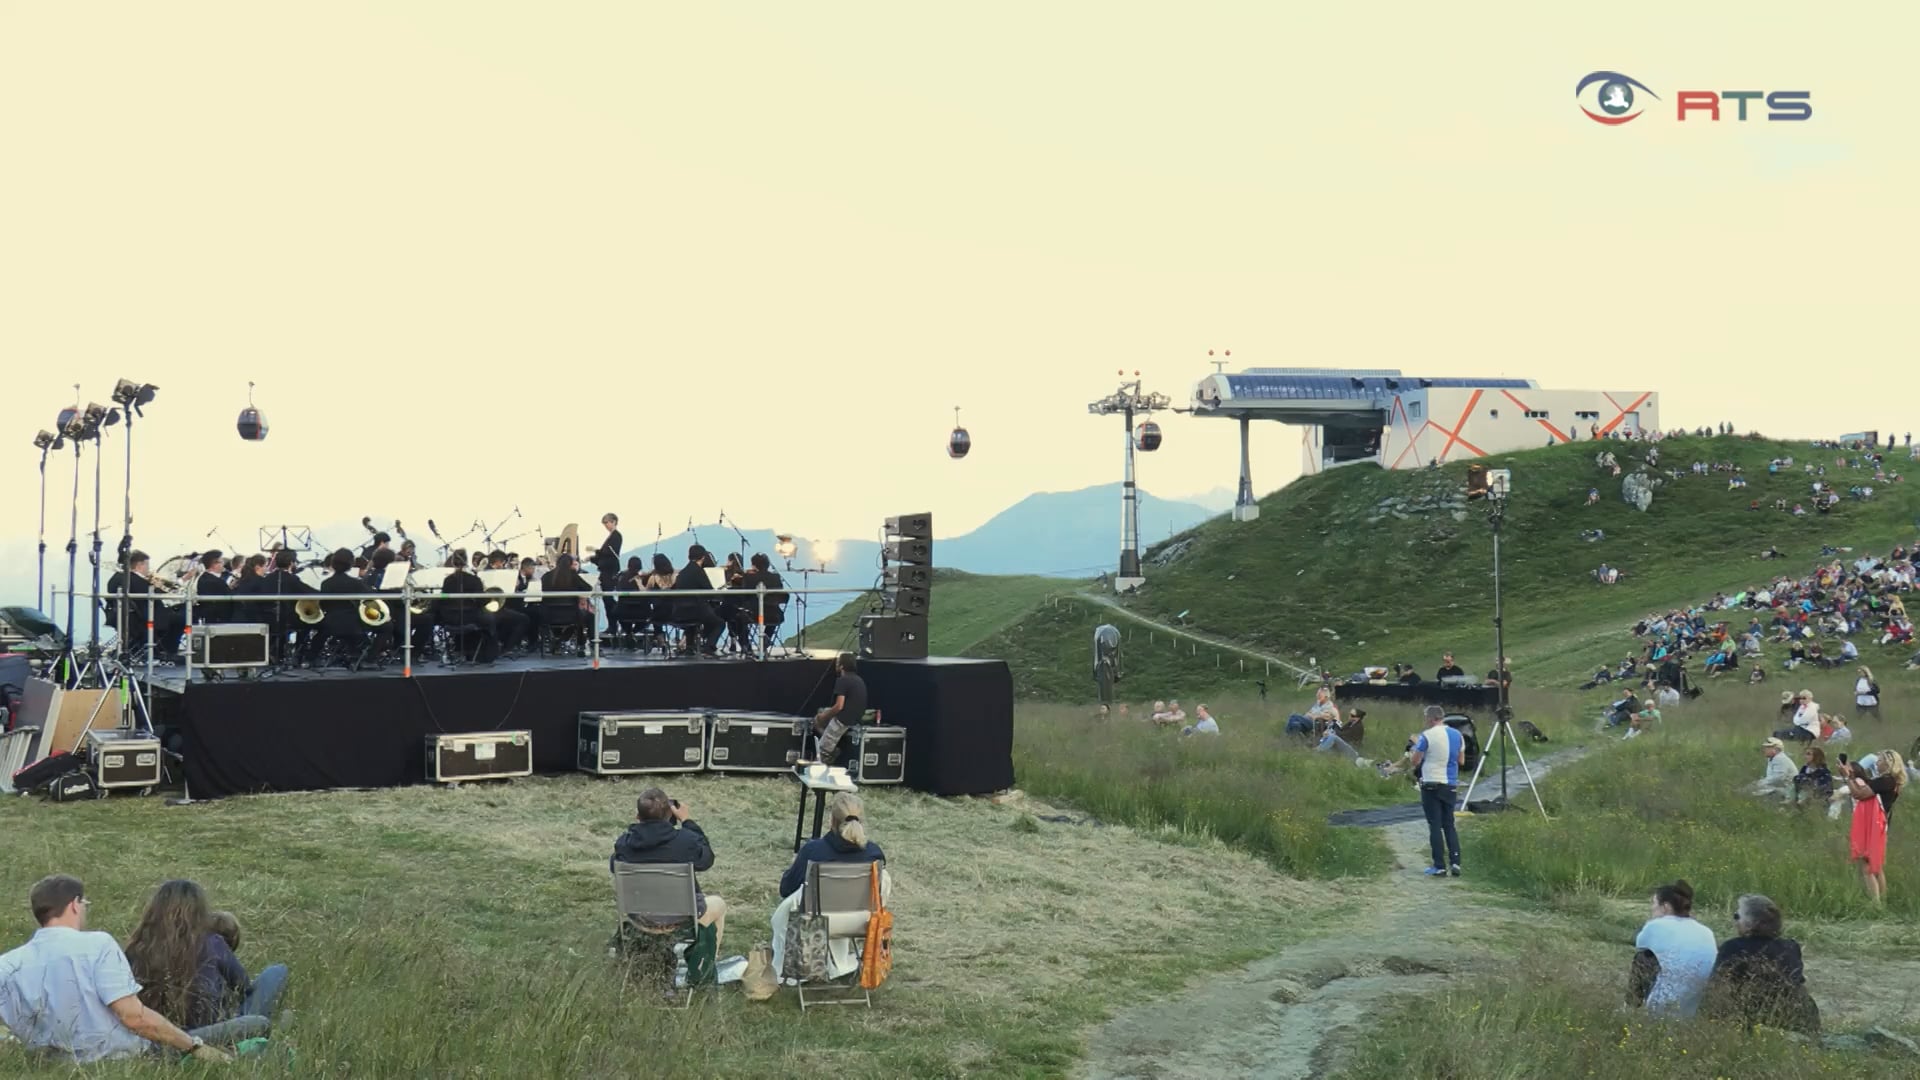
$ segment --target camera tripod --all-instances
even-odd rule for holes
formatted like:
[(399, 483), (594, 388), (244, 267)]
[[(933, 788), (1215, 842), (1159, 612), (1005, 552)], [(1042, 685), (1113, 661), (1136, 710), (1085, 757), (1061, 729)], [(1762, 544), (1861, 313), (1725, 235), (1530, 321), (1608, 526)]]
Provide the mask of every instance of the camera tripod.
[[(1499, 745), (1501, 758), (1500, 793), (1499, 808), (1505, 809), (1509, 807), (1507, 781), (1506, 748), (1510, 744), (1527, 779), (1529, 789), (1532, 793), (1543, 817), (1549, 817), (1538, 792), (1536, 783), (1512, 727), (1512, 711), (1504, 702), (1497, 707), (1491, 740)], [(1474, 773), (1460, 802), (1460, 809), (1469, 808), (1472, 794), (1480, 779), (1489, 758), (1489, 746), (1483, 744)], [(1502, 686), (1502, 698), (1506, 694)]]
[[(1508, 777), (1505, 752), (1510, 743), (1520, 764), (1543, 817), (1548, 817), (1532, 774), (1512, 728), (1512, 711), (1508, 699), (1511, 678), (1504, 648), (1503, 614), (1501, 584), (1500, 544), (1506, 501), (1506, 484), (1502, 483), (1489, 493), (1488, 519), (1492, 532), (1494, 599), (1493, 622), (1496, 634), (1495, 682), (1499, 690), (1491, 741), (1499, 746), (1500, 753), (1500, 798), (1498, 806), (1503, 810), (1509, 808)], [(1466, 808), (1488, 760), (1488, 745), (1483, 743), (1473, 776), (1459, 805), (1462, 810)]]

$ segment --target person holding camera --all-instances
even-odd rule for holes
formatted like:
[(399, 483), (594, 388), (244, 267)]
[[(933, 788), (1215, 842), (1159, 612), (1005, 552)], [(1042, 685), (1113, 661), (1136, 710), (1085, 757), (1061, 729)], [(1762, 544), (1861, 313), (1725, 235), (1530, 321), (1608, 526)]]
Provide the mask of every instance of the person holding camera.
[[(610, 869), (617, 864), (691, 864), (696, 873), (708, 870), (714, 865), (714, 853), (701, 827), (692, 820), (688, 808), (658, 787), (650, 787), (638, 796), (636, 820), (615, 842)], [(696, 876), (695, 891), (699, 925), (714, 927), (716, 953), (723, 933), (727, 905), (721, 897), (702, 893)]]

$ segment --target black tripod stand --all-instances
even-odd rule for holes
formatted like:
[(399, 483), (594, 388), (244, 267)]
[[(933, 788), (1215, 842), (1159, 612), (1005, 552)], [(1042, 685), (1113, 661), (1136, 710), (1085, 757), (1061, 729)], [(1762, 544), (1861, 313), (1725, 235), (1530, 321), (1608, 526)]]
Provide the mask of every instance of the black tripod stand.
[(59, 441), (49, 432), (41, 431), (35, 440), (35, 445), (40, 451), (40, 492), (38, 542), (38, 570), (36, 596), (36, 609), (48, 615), (46, 592), (46, 465), (49, 454)]
[[(1493, 538), (1494, 592), (1494, 626), (1496, 634), (1496, 659), (1495, 676), (1498, 692), (1494, 723), (1491, 732), (1491, 740), (1499, 745), (1500, 757), (1500, 795), (1498, 809), (1509, 809), (1508, 776), (1506, 752), (1510, 743), (1528, 780), (1529, 787), (1543, 816), (1547, 815), (1532, 774), (1512, 728), (1512, 712), (1508, 700), (1510, 681), (1504, 644), (1500, 551), (1500, 546), (1506, 499), (1506, 478), (1497, 479), (1497, 486), (1488, 490), (1488, 518)], [(1487, 744), (1483, 742), (1479, 761), (1459, 807), (1467, 808), (1488, 759)]]
[(70, 538), (66, 548), (69, 559), (68, 602), (65, 625), (66, 647), (56, 662), (57, 681), (64, 687), (72, 688), (78, 684), (79, 659), (74, 637), (77, 578), (78, 524), (78, 506), (81, 446), (79, 439), (69, 436), (74, 452), (73, 479), (70, 513)]

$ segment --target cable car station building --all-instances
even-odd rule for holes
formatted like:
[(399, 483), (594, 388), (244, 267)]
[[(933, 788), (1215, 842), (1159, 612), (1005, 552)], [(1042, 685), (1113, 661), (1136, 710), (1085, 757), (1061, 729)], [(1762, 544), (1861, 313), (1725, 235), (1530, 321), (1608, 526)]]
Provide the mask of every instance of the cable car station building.
[(1409, 469), (1560, 443), (1659, 430), (1658, 395), (1653, 391), (1545, 390), (1529, 379), (1412, 377), (1393, 369), (1254, 368), (1238, 373), (1217, 372), (1196, 383), (1190, 408), (1194, 416), (1238, 419), (1241, 445), (1240, 473), (1234, 520), (1251, 520), (1259, 514), (1251, 483), (1248, 451), (1251, 421), (1265, 419), (1302, 427), (1302, 475), (1310, 475), (1341, 465), (1368, 461), (1390, 469)]

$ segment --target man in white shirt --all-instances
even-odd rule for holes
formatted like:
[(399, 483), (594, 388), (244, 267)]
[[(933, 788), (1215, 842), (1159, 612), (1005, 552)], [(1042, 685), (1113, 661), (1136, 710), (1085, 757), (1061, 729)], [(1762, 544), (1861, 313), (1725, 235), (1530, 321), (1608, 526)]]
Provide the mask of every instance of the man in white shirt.
[(1752, 786), (1751, 791), (1754, 795), (1788, 797), (1792, 790), (1792, 782), (1797, 772), (1790, 757), (1785, 752), (1785, 744), (1781, 739), (1774, 737), (1765, 740), (1761, 746), (1767, 760), (1764, 776)]
[(1428, 823), (1432, 865), (1424, 872), (1428, 877), (1447, 876), (1461, 877), (1459, 841), (1455, 826), (1456, 784), (1464, 752), (1464, 736), (1445, 723), (1443, 708), (1430, 706), (1424, 711), (1428, 726), (1414, 741), (1409, 761), (1420, 782), (1422, 809)]
[(229, 1054), (182, 1030), (139, 1001), (140, 984), (133, 978), (125, 954), (109, 933), (85, 931), (88, 902), (80, 879), (56, 874), (38, 881), (30, 892), (30, 906), (40, 928), (28, 943), (0, 956), (0, 1020), (28, 1049), (79, 1064), (145, 1054), (164, 1046), (204, 1061), (227, 1062)]

